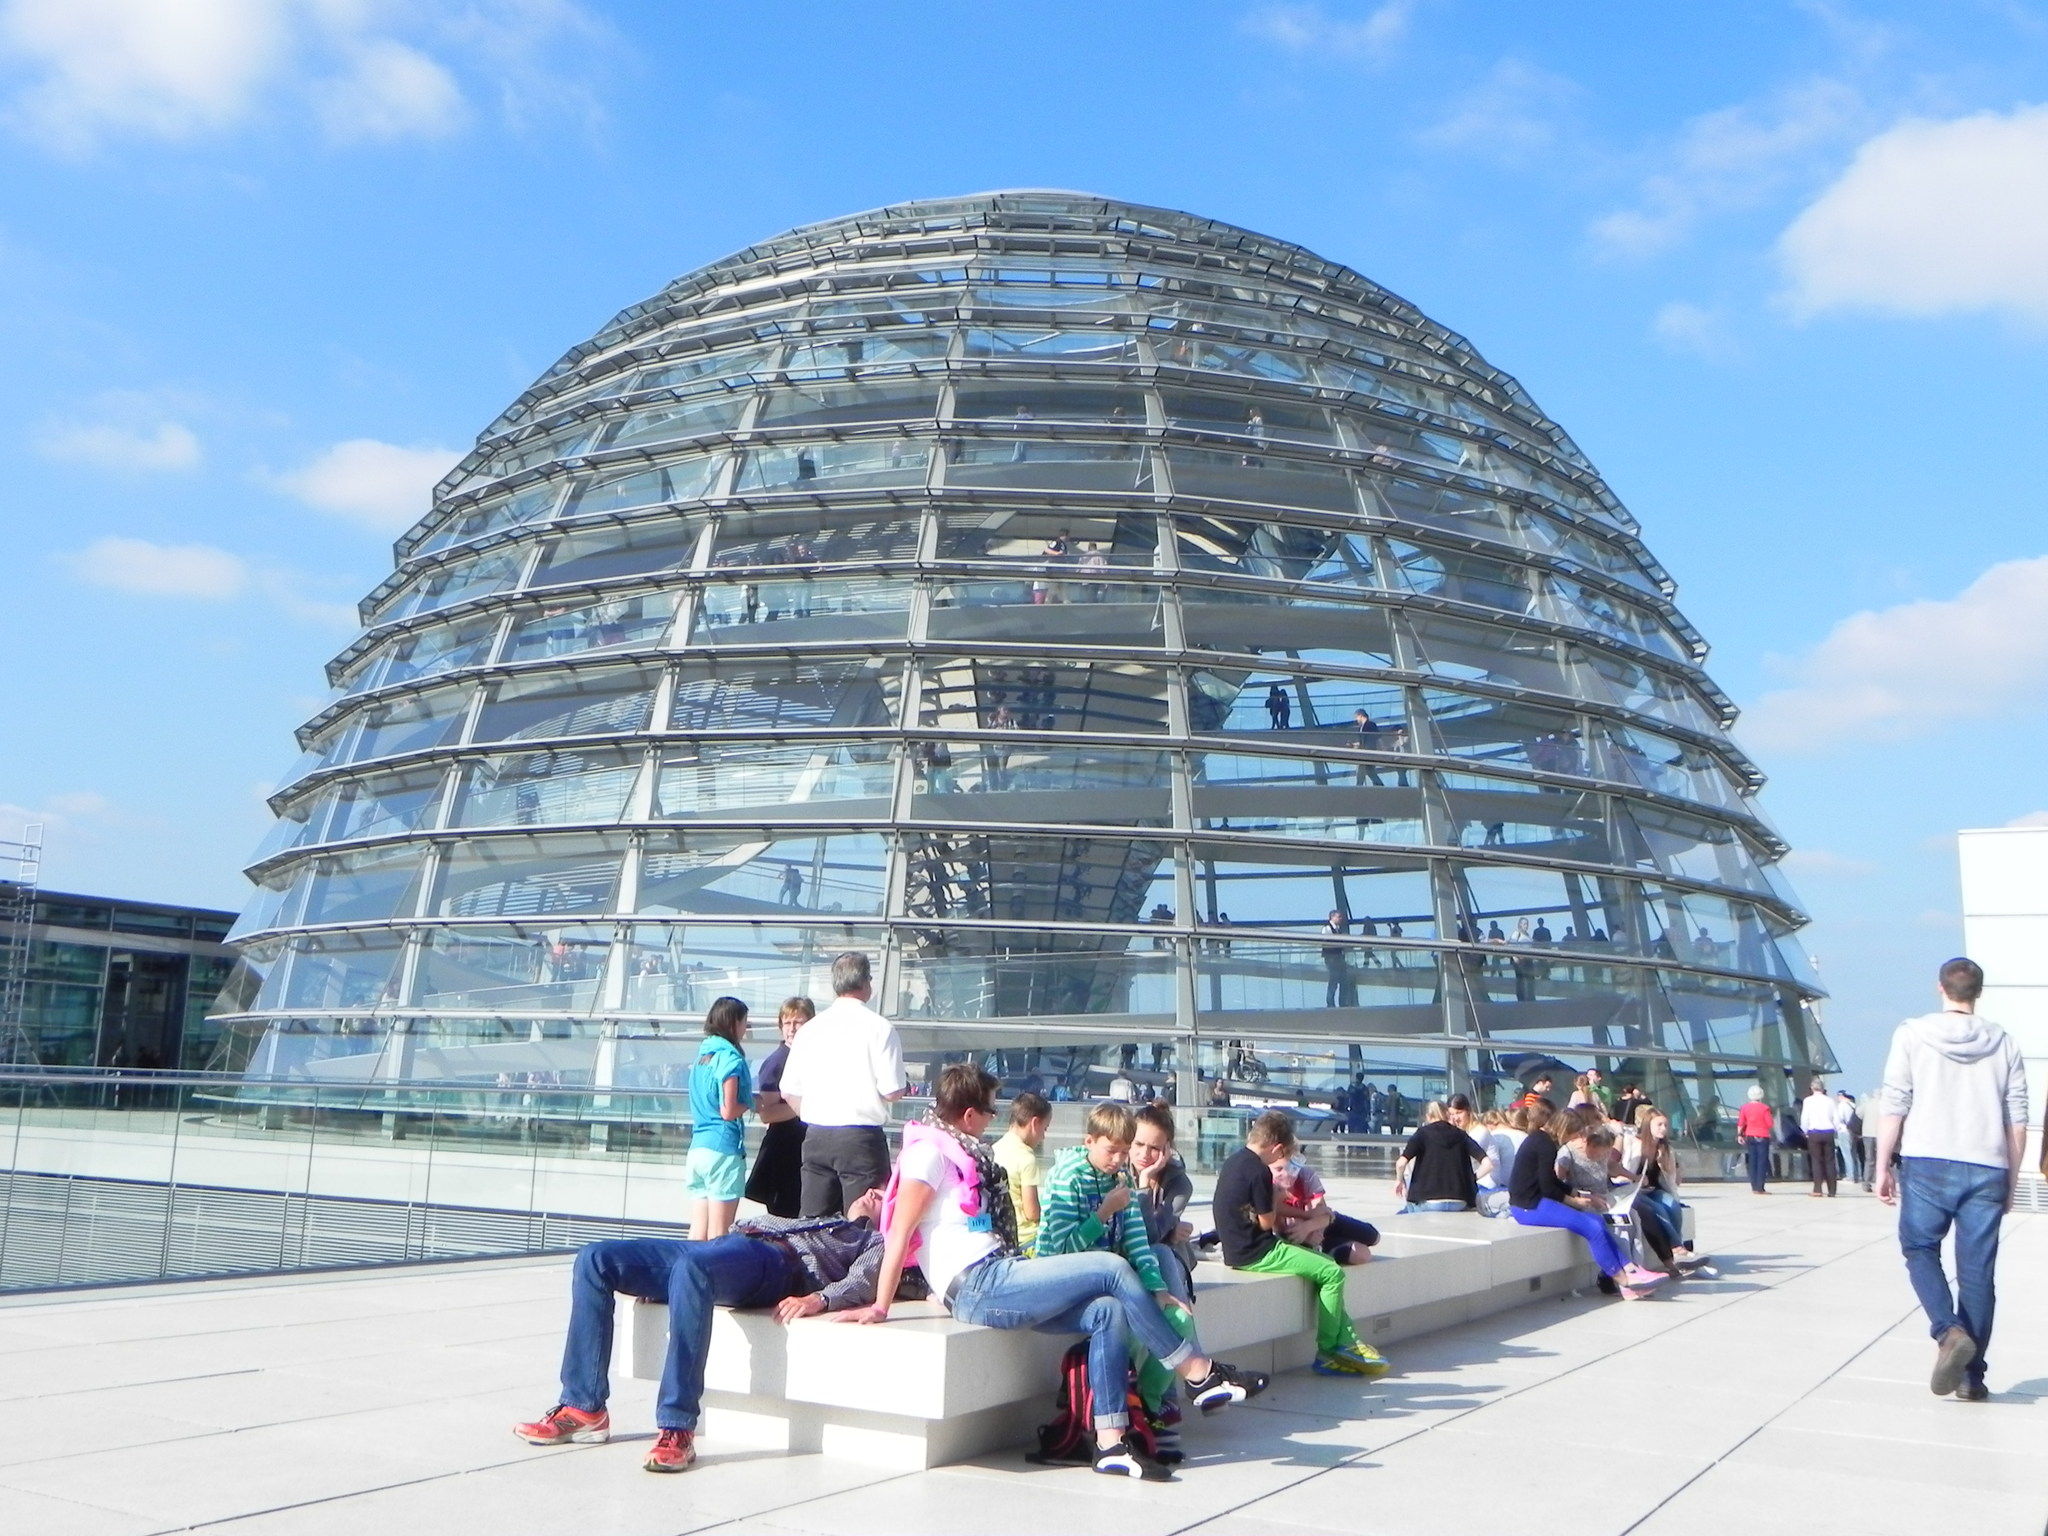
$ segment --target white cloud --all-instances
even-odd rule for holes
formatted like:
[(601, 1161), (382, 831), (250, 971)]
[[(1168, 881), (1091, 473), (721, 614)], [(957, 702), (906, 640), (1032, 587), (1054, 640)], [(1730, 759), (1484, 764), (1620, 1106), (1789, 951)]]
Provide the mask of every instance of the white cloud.
[(1349, 59), (1379, 59), (1386, 55), (1405, 37), (1415, 9), (1414, 0), (1387, 0), (1358, 21), (1332, 18), (1318, 3), (1289, 3), (1264, 5), (1247, 15), (1242, 26), (1248, 34), (1290, 53)]
[(1481, 84), (1457, 98), (1446, 116), (1417, 132), (1416, 139), (1426, 146), (1475, 154), (1510, 165), (1521, 165), (1556, 147), (1567, 131), (1569, 115), (1583, 93), (1575, 81), (1518, 60), (1501, 61)]
[(315, 87), (315, 108), (330, 137), (338, 141), (392, 141), (417, 137), (444, 137), (459, 128), (466, 114), (461, 89), (447, 69), (420, 51), (389, 39), (374, 39), (354, 47), (348, 72)]
[(1948, 121), (1909, 119), (1863, 143), (1846, 171), (1795, 218), (1779, 240), (1778, 251), (1788, 279), (1787, 299), (1796, 314), (1811, 315), (1831, 308), (1919, 316), (2001, 311), (2037, 322), (2048, 321), (2048, 105), (2029, 105), (2007, 113), (1986, 112)]
[(1653, 255), (1683, 242), (1706, 217), (1754, 204), (1782, 186), (1791, 173), (1857, 129), (1867, 116), (1860, 93), (1843, 81), (1819, 77), (1783, 91), (1763, 102), (1739, 104), (1697, 116), (1688, 122), (1660, 168), (1644, 179), (1635, 205), (1598, 218), (1589, 230), (1597, 248), (1610, 255), (1633, 257)]
[(1657, 340), (1671, 350), (1713, 360), (1725, 359), (1733, 354), (1734, 347), (1722, 316), (1690, 301), (1673, 301), (1661, 306), (1653, 318), (1651, 329)]
[(59, 557), (82, 579), (94, 585), (140, 594), (217, 601), (235, 598), (247, 589), (251, 575), (248, 563), (232, 553), (207, 545), (167, 545), (136, 538), (109, 536), (95, 541), (82, 550)]
[(126, 472), (166, 472), (197, 468), (203, 457), (200, 441), (191, 429), (178, 422), (163, 421), (148, 429), (105, 423), (59, 422), (50, 424), (39, 434), (35, 445), (42, 455), (56, 461), (84, 464)]
[[(0, 839), (18, 843), (30, 825), (40, 826), (43, 857), (47, 863), (56, 843), (90, 838), (91, 828), (125, 820), (106, 796), (96, 791), (74, 791), (49, 795), (33, 806), (0, 801)], [(0, 860), (0, 878), (12, 879), (17, 871), (16, 855), (10, 848), (8, 857)]]
[(381, 532), (401, 532), (427, 512), (432, 486), (462, 457), (457, 450), (435, 447), (408, 448), (371, 439), (353, 439), (336, 444), (299, 471), (274, 478), (274, 485), (317, 509), (345, 517)]
[(469, 0), (459, 5), (403, 5), (394, 0), (0, 0), (0, 65), (11, 64), (16, 80), (1, 112), (18, 131), (63, 154), (86, 154), (109, 140), (132, 137), (189, 140), (233, 130), (272, 112), (307, 113), (337, 142), (383, 142), (448, 135), (462, 125), (469, 113), (461, 75), (496, 100), (507, 121), (523, 121), (536, 103), (589, 110), (588, 94), (575, 85), (576, 58), (606, 34), (573, 0)]
[(1995, 564), (1953, 598), (1915, 601), (1843, 619), (1811, 652), (1787, 664), (1791, 686), (1765, 693), (1745, 716), (1743, 736), (1763, 751), (1822, 751), (1860, 741), (1895, 741), (1923, 735), (1948, 724), (1992, 715), (2015, 705), (2036, 703), (2048, 684), (2048, 556)]
[(2003, 824), (2006, 828), (2025, 828), (2048, 827), (2048, 810), (2040, 810), (2027, 813), (2014, 818)]
[(1807, 878), (1864, 878), (1878, 872), (1880, 866), (1873, 862), (1835, 853), (1821, 848), (1802, 847), (1792, 850), (1780, 863), (1786, 872), (1803, 880)]

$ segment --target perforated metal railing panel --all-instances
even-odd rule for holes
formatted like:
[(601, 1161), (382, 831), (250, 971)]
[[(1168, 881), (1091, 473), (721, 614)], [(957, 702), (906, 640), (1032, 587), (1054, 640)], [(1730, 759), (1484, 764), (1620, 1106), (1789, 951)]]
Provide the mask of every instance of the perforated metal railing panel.
[(0, 1173), (0, 1292), (33, 1289), (571, 1251), (601, 1238), (684, 1235), (680, 1226), (534, 1211), (460, 1208), (403, 1202), (18, 1172)]

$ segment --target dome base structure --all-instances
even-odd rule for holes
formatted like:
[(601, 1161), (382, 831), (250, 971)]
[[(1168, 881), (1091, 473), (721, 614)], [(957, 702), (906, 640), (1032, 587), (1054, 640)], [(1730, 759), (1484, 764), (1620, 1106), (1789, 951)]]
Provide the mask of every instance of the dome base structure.
[(1119, 1067), (1188, 1097), (1204, 1077), (1314, 1107), (1363, 1076), (1414, 1099), (1515, 1081), (1532, 1063), (1603, 1067), (1708, 1135), (1749, 1082), (1830, 1065), (1776, 837), (1754, 804), (1762, 778), (1727, 735), (1733, 714), (1637, 525), (1561, 429), (1463, 340), (1350, 270), (1244, 229), (1079, 194), (1023, 191), (904, 205), (800, 229), (689, 274), (569, 352), (480, 436), (362, 608), (364, 631), (329, 668), (336, 699), (299, 732), (305, 756), (272, 801), (280, 820), (254, 863), (220, 1065), (262, 1076), (659, 1085), (687, 1067), (705, 1006), (729, 992), (766, 1017), (786, 995), (822, 996), (833, 955), (862, 949), (914, 1055), (982, 1054), (1009, 1082), (1087, 1094)]

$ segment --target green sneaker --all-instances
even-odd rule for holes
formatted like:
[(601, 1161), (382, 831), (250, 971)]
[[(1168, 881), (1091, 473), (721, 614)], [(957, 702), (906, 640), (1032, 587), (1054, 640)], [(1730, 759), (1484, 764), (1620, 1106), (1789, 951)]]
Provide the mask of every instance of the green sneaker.
[(1372, 1378), (1381, 1377), (1389, 1371), (1391, 1365), (1373, 1347), (1356, 1340), (1334, 1351), (1326, 1351), (1321, 1358), (1328, 1360), (1353, 1373)]

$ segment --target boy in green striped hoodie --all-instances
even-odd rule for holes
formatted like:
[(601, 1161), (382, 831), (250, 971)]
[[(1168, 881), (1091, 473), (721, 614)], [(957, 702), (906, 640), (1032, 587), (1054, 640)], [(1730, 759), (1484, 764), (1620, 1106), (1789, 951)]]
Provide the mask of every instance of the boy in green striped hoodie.
[[(1130, 1262), (1148, 1292), (1161, 1302), (1164, 1316), (1185, 1337), (1191, 1332), (1189, 1300), (1173, 1295), (1153, 1252), (1142, 1214), (1130, 1206), (1132, 1187), (1124, 1170), (1136, 1126), (1134, 1110), (1123, 1103), (1103, 1103), (1094, 1107), (1087, 1118), (1082, 1144), (1060, 1153), (1043, 1182), (1036, 1254), (1040, 1256), (1103, 1250), (1121, 1254)], [(1154, 1425), (1162, 1460), (1178, 1461), (1178, 1403), (1174, 1393), (1174, 1372), (1149, 1355), (1140, 1356), (1137, 1385)]]

